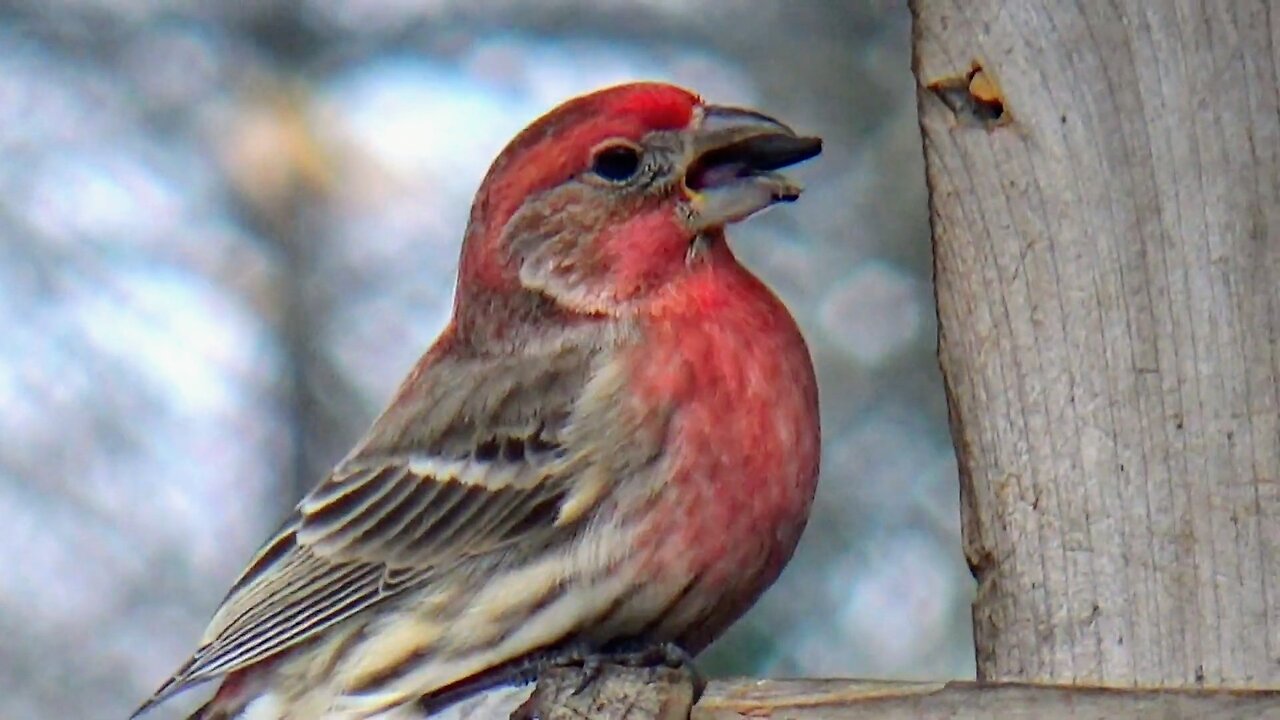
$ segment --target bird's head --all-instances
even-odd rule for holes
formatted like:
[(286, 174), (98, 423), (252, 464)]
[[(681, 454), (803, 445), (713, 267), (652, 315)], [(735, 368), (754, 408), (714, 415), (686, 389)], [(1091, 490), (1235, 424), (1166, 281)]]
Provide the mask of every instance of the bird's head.
[(467, 305), (492, 305), (492, 299), (534, 295), (563, 312), (591, 315), (614, 315), (645, 300), (694, 267), (723, 239), (722, 228), (777, 203), (796, 200), (801, 187), (776, 171), (819, 154), (820, 139), (800, 136), (780, 122), (754, 111), (708, 104), (690, 91), (660, 83), (636, 83), (603, 90), (565, 102), (521, 132), (496, 159), (477, 194), (461, 258), (458, 292), (461, 307), (466, 296), (474, 296)]

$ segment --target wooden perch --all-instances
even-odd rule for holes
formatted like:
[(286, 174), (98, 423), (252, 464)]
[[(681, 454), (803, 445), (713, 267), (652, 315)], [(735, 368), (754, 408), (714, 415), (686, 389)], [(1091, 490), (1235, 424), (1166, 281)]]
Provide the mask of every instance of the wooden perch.
[(966, 553), (979, 585), (973, 619), (980, 679), (1141, 686), (1280, 687), (1280, 10), (1265, 1), (915, 0), (914, 48), (933, 232), (941, 356), (959, 461)]
[(836, 680), (740, 680), (711, 683), (702, 699), (691, 709), (692, 681), (683, 671), (607, 666), (596, 681), (579, 694), (579, 669), (558, 669), (544, 675), (530, 700), (513, 716), (514, 720), (739, 720), (746, 717), (798, 720), (1149, 720), (1280, 720), (1280, 691), (1134, 690), (1006, 684), (985, 686), (970, 682), (933, 683)]

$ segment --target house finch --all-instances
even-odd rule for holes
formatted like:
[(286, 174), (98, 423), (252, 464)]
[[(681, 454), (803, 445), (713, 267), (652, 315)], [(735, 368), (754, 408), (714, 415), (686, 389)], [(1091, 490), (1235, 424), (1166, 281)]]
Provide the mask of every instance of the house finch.
[(707, 104), (691, 92), (661, 83), (618, 86), (566, 102), (519, 134), (497, 158), (477, 193), (463, 243), (452, 319), (361, 442), (303, 501), (230, 589), (193, 656), (141, 709), (196, 683), (223, 677), (221, 689), (194, 718), (338, 719), (403, 716), (517, 668), (626, 647), (665, 645), (695, 655), (744, 612), (777, 576), (794, 551), (813, 498), (819, 459), (818, 398), (811, 360), (795, 322), (777, 298), (736, 260), (724, 238), (724, 226), (800, 193), (799, 186), (774, 170), (814, 157), (822, 145), (759, 113)]

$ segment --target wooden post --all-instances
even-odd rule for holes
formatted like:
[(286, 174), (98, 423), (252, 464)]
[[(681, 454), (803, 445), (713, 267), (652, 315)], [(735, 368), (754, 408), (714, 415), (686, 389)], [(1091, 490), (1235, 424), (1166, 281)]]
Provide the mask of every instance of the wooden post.
[(961, 470), (966, 552), (979, 584), (974, 614), (979, 679), (1134, 686), (1280, 687), (1280, 8), (1263, 0), (1015, 0), (915, 0), (914, 52), (933, 226), (941, 356)]

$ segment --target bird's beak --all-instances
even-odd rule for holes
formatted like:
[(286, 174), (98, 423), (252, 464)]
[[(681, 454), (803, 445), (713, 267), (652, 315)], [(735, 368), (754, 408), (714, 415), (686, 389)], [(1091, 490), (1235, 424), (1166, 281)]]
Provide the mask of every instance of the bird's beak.
[(778, 202), (791, 202), (798, 198), (802, 188), (798, 183), (775, 171), (811, 158), (822, 152), (821, 138), (800, 136), (779, 121), (754, 111), (720, 106), (705, 106), (690, 131), (690, 161), (684, 174), (684, 185), (692, 212), (691, 221), (694, 229), (698, 231), (739, 221)]

